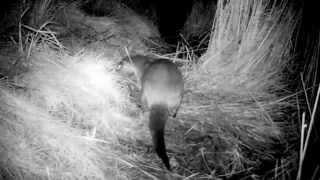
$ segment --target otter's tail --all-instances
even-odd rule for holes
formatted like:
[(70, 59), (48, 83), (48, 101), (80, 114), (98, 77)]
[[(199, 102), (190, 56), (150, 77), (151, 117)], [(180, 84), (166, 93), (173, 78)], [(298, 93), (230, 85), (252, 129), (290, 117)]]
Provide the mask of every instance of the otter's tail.
[(149, 124), (150, 131), (152, 136), (153, 146), (157, 154), (165, 165), (168, 170), (171, 170), (168, 156), (167, 156), (165, 143), (164, 134), (165, 125), (169, 115), (168, 108), (166, 105), (160, 105), (152, 105), (150, 109)]

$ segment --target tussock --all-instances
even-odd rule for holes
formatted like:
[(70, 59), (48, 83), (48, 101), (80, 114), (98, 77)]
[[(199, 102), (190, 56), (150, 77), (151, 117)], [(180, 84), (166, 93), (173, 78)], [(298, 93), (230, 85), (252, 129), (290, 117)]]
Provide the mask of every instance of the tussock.
[[(217, 9), (208, 49), (191, 72), (187, 72), (187, 88), (192, 92), (186, 95), (183, 111), (184, 121), (193, 127), (190, 131), (200, 132), (200, 134), (207, 134), (213, 137), (212, 143), (221, 148), (220, 152), (213, 156), (217, 158), (210, 163), (217, 169), (222, 169), (219, 174), (242, 171), (249, 167), (257, 167), (266, 160), (272, 160), (277, 152), (275, 145), (279, 151), (284, 140), (281, 133), (282, 128), (286, 127), (285, 123), (278, 123), (279, 119), (284, 117), (283, 108), (291, 105), (288, 101), (277, 101), (286, 95), (283, 71), (290, 62), (291, 39), (297, 22), (298, 13), (294, 15), (287, 1), (277, 5), (268, 1), (247, 0), (243, 1), (218, 1)], [(218, 151), (207, 149), (208, 153)]]
[[(79, 4), (73, 3), (68, 5), (49, 3), (52, 1), (42, 1), (34, 5), (41, 7), (43, 12), (47, 9), (57, 9), (48, 20), (44, 17), (33, 19), (31, 12), (31, 24), (20, 24), (19, 41), (21, 57), (15, 55), (16, 51), (3, 55), (6, 66), (1, 73), (1, 77), (8, 76), (1, 85), (1, 95), (0, 144), (1, 150), (0, 157), (0, 173), (3, 178), (15, 179), (19, 178), (24, 179), (120, 179), (145, 178), (154, 176), (141, 169), (146, 163), (139, 151), (144, 151), (144, 148), (135, 147), (137, 142), (149, 138), (146, 125), (129, 94), (126, 79), (114, 70), (113, 62), (119, 58), (119, 49), (128, 45), (131, 35), (119, 25), (115, 17), (105, 17), (97, 18), (86, 15), (77, 8)], [(65, 42), (69, 38), (76, 44), (76, 49)], [(139, 36), (131, 42), (141, 41)], [(132, 22), (129, 17), (125, 22), (129, 26), (128, 21)], [(149, 163), (148, 167), (152, 167), (156, 163)], [(143, 52), (146, 48), (140, 48)], [(39, 22), (44, 24), (38, 26)]]
[(118, 138), (130, 139), (136, 136), (132, 129), (137, 129), (131, 118), (127, 116), (132, 110), (128, 93), (118, 75), (111, 71), (112, 65), (111, 61), (102, 61), (97, 57), (91, 54), (83, 54), (76, 56), (69, 56), (65, 54), (58, 55), (54, 51), (45, 48), (33, 53), (30, 58), (29, 71), (21, 75), (12, 86), (22, 88), (17, 90), (5, 88), (10, 85), (1, 85), (1, 141), (1, 171), (4, 177), (16, 178), (20, 176), (25, 178), (76, 179), (107, 179), (116, 177), (122, 179), (126, 179), (126, 175), (119, 169), (120, 161), (126, 161), (126, 155), (120, 155)]
[[(104, 148), (96, 146), (95, 142), (86, 141), (81, 135), (80, 131), (61, 122), (61, 120), (55, 118), (42, 109), (36, 106), (25, 99), (2, 89), (1, 92), (1, 145), (5, 148), (1, 152), (1, 165), (2, 177), (10, 179), (16, 179), (20, 177), (24, 179), (35, 179), (39, 178), (60, 179), (69, 179), (91, 177), (101, 179), (105, 176), (100, 166), (106, 165), (98, 155), (103, 153)], [(111, 160), (109, 166), (113, 166)], [(109, 169), (111, 173), (113, 169)]]
[(212, 81), (212, 87), (224, 90), (241, 90), (237, 93), (242, 93), (247, 94), (247, 91), (263, 93), (263, 91), (269, 91), (273, 89), (281, 89), (281, 76), (279, 76), (290, 58), (289, 54), (290, 48), (290, 41), (293, 34), (294, 28), (297, 22), (295, 17), (285, 3), (275, 7), (273, 6), (269, 7), (270, 2), (266, 1), (245, 1), (237, 3), (232, 1), (223, 7), (222, 3), (218, 4), (217, 14), (215, 21), (208, 51), (202, 59), (201, 69), (208, 73), (216, 80)]

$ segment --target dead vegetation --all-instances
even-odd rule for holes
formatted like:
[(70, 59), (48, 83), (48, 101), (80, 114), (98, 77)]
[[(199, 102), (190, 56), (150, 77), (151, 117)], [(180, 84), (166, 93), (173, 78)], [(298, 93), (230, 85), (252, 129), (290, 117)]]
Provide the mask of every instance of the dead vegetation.
[[(85, 12), (77, 1), (71, 3), (43, 0), (36, 4), (38, 11), (30, 10), (28, 25), (20, 18), (16, 36), (12, 36), (13, 41), (8, 41), (1, 47), (0, 126), (0, 173), (4, 179), (130, 179), (221, 179), (244, 177), (255, 179), (267, 178), (282, 179), (289, 179), (293, 161), (297, 156), (288, 145), (283, 131), (291, 131), (291, 125), (286, 122), (286, 108), (294, 106), (294, 94), (287, 90), (285, 71), (293, 57), (291, 40), (300, 14), (292, 10), (290, 4), (285, 1), (281, 3), (266, 0), (218, 1), (212, 29), (208, 35), (210, 40), (205, 54), (199, 59), (193, 54), (193, 47), (186, 44), (179, 47), (176, 54), (162, 54), (164, 45), (159, 38), (159, 34), (155, 26), (148, 20), (121, 4), (114, 3), (105, 16), (92, 16)], [(115, 62), (128, 53), (136, 54), (150, 54), (177, 59), (177, 54), (183, 54), (182, 58), (178, 59), (185, 77), (186, 89), (184, 100), (177, 118), (169, 120), (166, 129), (166, 138), (168, 153), (175, 172), (169, 173), (164, 171), (159, 160), (153, 152), (149, 152), (151, 141), (144, 116), (135, 105), (135, 93), (132, 89), (132, 79), (123, 76), (114, 70)], [(196, 32), (191, 27), (190, 36)], [(205, 33), (207, 28), (200, 31)]]

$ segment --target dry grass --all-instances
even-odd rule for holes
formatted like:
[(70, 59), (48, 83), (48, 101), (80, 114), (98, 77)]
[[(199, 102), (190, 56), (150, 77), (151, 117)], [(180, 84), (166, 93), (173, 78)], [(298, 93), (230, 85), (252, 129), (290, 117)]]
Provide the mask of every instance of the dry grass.
[[(19, 28), (19, 37), (16, 43), (20, 51), (12, 51), (4, 56), (11, 57), (5, 60), (10, 64), (14, 61), (13, 65), (5, 65), (9, 72), (14, 71), (14, 73), (4, 73), (5, 78), (1, 84), (1, 137), (0, 141), (1, 149), (1, 177), (13, 179), (136, 179), (154, 177), (143, 169), (146, 161), (142, 156), (140, 147), (133, 148), (140, 139), (141, 143), (150, 137), (146, 134), (146, 124), (140, 116), (129, 95), (127, 80), (114, 70), (113, 62), (119, 57), (115, 58), (119, 53), (109, 51), (114, 51), (114, 46), (107, 44), (98, 48), (96, 42), (89, 44), (80, 50), (66, 44), (62, 45), (60, 39), (64, 40), (65, 35), (77, 30), (81, 36), (71, 36), (72, 40), (77, 40), (83, 44), (87, 42), (88, 37), (99, 38), (99, 34), (117, 35), (112, 42), (120, 43), (122, 47), (128, 45), (119, 40), (120, 33), (127, 32), (115, 24), (117, 18), (89, 18), (76, 9), (77, 3), (73, 4), (64, 8), (55, 8), (59, 13), (54, 12), (55, 26), (48, 26), (52, 22), (48, 20), (38, 27), (33, 24), (25, 25), (20, 19)], [(86, 31), (91, 27), (96, 28), (102, 31)], [(57, 4), (52, 4), (44, 7), (51, 9)], [(72, 24), (61, 29), (65, 22)], [(104, 39), (99, 42), (100, 45), (105, 43)], [(111, 25), (103, 26), (106, 21)], [(108, 54), (100, 53), (107, 50)], [(50, 29), (60, 30), (54, 32)], [(20, 56), (14, 57), (19, 52)], [(38, 18), (42, 20), (47, 18)]]
[(285, 90), (286, 85), (283, 72), (291, 59), (291, 41), (299, 14), (294, 14), (288, 3), (283, 2), (278, 5), (265, 1), (248, 0), (244, 1), (231, 1), (224, 4), (222, 0), (218, 2), (216, 14), (208, 50), (191, 72), (187, 72), (187, 89), (193, 92), (186, 95), (182, 115), (185, 123), (192, 127), (189, 132), (195, 131), (200, 134), (210, 135), (215, 148), (205, 147), (208, 153), (216, 153), (211, 156), (211, 173), (220, 169), (219, 174), (236, 174), (243, 171), (250, 174), (255, 168), (269, 161), (275, 160), (275, 156), (280, 150), (285, 141), (282, 134), (282, 128), (289, 128), (285, 123), (277, 120), (285, 117), (283, 110), (291, 104), (289, 96), (290, 92)]
[[(291, 40), (298, 15), (293, 13), (286, 3), (275, 6), (267, 6), (268, 1), (253, 0), (233, 1), (219, 1), (210, 40), (210, 45), (205, 55), (198, 62), (189, 46), (182, 46), (177, 49), (186, 53), (181, 62), (188, 62), (182, 68), (186, 82), (186, 93), (178, 118), (168, 121), (166, 136), (168, 150), (175, 173), (166, 173), (160, 167), (160, 161), (154, 154), (146, 151), (151, 143), (145, 119), (135, 105), (135, 91), (130, 91), (130, 81), (114, 70), (114, 62), (124, 55), (123, 49), (128, 49), (130, 53), (150, 53), (150, 47), (145, 43), (158, 35), (151, 24), (121, 5), (109, 17), (91, 17), (78, 9), (79, 4), (75, 3), (57, 9), (58, 13), (53, 13), (54, 17), (40, 19), (40, 26), (21, 25), (21, 36), (20, 45), (23, 58), (19, 59), (18, 65), (12, 67), (18, 72), (9, 75), (9, 80), (1, 83), (0, 101), (2, 105), (0, 109), (0, 172), (5, 178), (42, 179), (212, 179), (242, 176), (262, 178), (264, 173), (257, 174), (256, 170), (266, 162), (274, 162), (278, 149), (285, 141), (282, 137), (282, 129), (286, 126), (277, 120), (284, 118), (283, 109), (291, 104), (285, 90), (284, 78), (282, 72), (291, 59)], [(285, 176), (283, 172), (290, 157), (284, 157), (277, 165), (277, 171), (266, 177)], [(51, 19), (55, 20), (55, 26), (47, 26)], [(178, 56), (174, 54), (169, 56), (174, 58)], [(45, 4), (41, 7), (51, 8)]]
[[(70, 51), (78, 51), (84, 48), (94, 51), (99, 51), (99, 53), (104, 53), (108, 55), (112, 54), (117, 58), (125, 55), (124, 48), (128, 48), (132, 52), (143, 54), (145, 54), (150, 51), (150, 47), (146, 46), (146, 42), (153, 43), (152, 39), (156, 41), (159, 37), (159, 33), (154, 25), (146, 18), (139, 15), (124, 5), (120, 4), (113, 4), (114, 8), (110, 16), (94, 17), (96, 16), (89, 15), (80, 10), (81, 3), (77, 1), (73, 3), (65, 5), (58, 14), (59, 14), (56, 20), (60, 26), (59, 27), (59, 35), (62, 42), (68, 47)], [(157, 44), (153, 45), (157, 47)]]
[[(303, 92), (303, 99), (299, 99), (298, 106), (299, 114), (302, 114), (299, 120), (300, 128), (300, 140), (299, 159), (297, 175), (296, 179), (299, 180), (307, 177), (313, 180), (319, 178), (319, 165), (316, 164), (315, 167), (310, 167), (309, 162), (305, 162), (306, 156), (313, 157), (313, 154), (309, 154), (314, 150), (310, 150), (317, 144), (318, 139), (316, 135), (317, 133), (317, 125), (315, 125), (318, 115), (316, 114), (319, 108), (320, 84), (316, 84), (320, 81), (317, 76), (319, 69), (318, 62), (319, 60), (320, 36), (319, 32), (315, 32), (317, 33), (313, 34), (316, 38), (308, 35), (306, 45), (312, 46), (312, 48), (306, 48), (304, 55), (306, 61), (305, 66), (301, 75), (301, 81)], [(311, 173), (313, 174), (306, 174)]]
[[(307, 113), (303, 112), (301, 121), (301, 129), (300, 142), (300, 146), (299, 157), (300, 155), (299, 162), (299, 166), (297, 176), (297, 180), (300, 180), (303, 166), (308, 166), (304, 164), (304, 160), (306, 155), (307, 149), (309, 145), (310, 141), (311, 133), (314, 127), (315, 118), (317, 109), (319, 105), (320, 87), (320, 83), (318, 86), (318, 90), (316, 96), (314, 104), (312, 106), (313, 107), (312, 110), (309, 115), (310, 116), (309, 123), (306, 122), (306, 114)], [(314, 171), (315, 175), (319, 172)], [(310, 106), (307, 107), (311, 109), (311, 106)]]
[[(59, 55), (54, 51), (45, 48), (33, 53), (29, 63), (29, 71), (16, 78), (17, 80), (14, 84), (2, 85), (1, 93), (1, 145), (5, 148), (1, 155), (2, 169), (5, 173), (5, 177), (15, 178), (19, 176), (26, 178), (73, 179), (98, 179), (111, 178), (127, 179), (126, 175), (120, 170), (126, 155), (119, 157), (121, 150), (116, 150), (119, 145), (118, 137), (129, 138), (134, 138), (132, 129), (137, 126), (125, 114), (130, 114), (130, 106), (128, 93), (119, 79), (120, 77), (115, 74), (111, 70), (112, 65), (108, 62), (103, 61), (94, 55), (84, 54), (75, 56)], [(17, 87), (10, 90), (5, 86)]]

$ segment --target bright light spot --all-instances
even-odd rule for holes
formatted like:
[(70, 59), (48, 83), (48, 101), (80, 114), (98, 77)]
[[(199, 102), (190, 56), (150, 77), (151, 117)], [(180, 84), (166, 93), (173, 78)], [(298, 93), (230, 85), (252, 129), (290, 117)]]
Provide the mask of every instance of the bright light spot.
[(100, 101), (104, 99), (108, 99), (121, 104), (122, 99), (121, 97), (123, 96), (118, 83), (117, 79), (118, 77), (112, 69), (111, 63), (107, 65), (107, 62), (102, 61), (98, 61), (94, 59), (89, 59), (89, 58), (85, 61), (83, 61), (76, 65), (75, 69), (76, 68), (80, 74), (80, 77), (76, 77), (81, 85), (81, 87), (85, 90), (93, 97), (99, 98), (96, 101)]
[[(88, 83), (94, 87), (92, 88), (99, 89), (103, 89), (107, 87), (106, 84), (110, 85), (114, 84), (113, 83), (112, 75), (107, 73), (107, 71), (104, 67), (102, 63), (92, 62), (87, 62), (82, 64), (82, 71), (86, 77), (87, 83)], [(111, 86), (110, 88), (112, 88)]]

